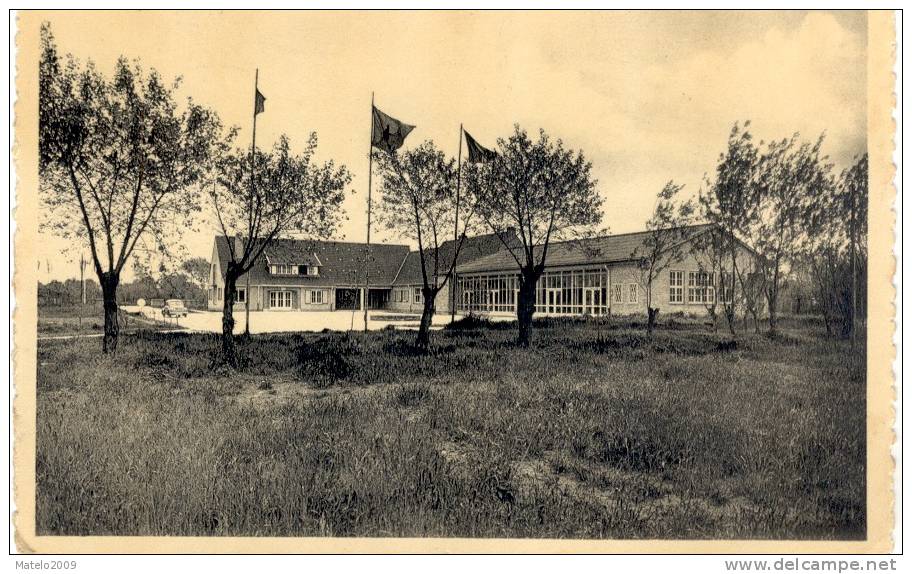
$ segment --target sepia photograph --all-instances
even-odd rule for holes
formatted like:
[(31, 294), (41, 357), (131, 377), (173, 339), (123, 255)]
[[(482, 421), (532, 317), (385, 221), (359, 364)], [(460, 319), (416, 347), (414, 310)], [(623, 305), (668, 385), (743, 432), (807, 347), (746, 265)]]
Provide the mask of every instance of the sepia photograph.
[(890, 551), (893, 527), (894, 305), (894, 13), (841, 10), (704, 11), (137, 11), (17, 12), (16, 59), (15, 417), (16, 544), (20, 552), (635, 552)]

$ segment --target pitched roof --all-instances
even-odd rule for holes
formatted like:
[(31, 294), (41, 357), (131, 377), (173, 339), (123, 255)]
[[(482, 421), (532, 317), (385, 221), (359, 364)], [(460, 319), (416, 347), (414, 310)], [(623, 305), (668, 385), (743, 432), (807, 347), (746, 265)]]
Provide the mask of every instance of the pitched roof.
[[(492, 254), (504, 247), (496, 234), (492, 233), (471, 237), (466, 237), (459, 252), (457, 264), (464, 264)], [(421, 261), (420, 252), (416, 250), (410, 252), (395, 280), (393, 285), (418, 285), (423, 284), (423, 276), (421, 270)], [(439, 267), (438, 271), (440, 275), (446, 275), (455, 250), (456, 244), (455, 240), (449, 240), (440, 245), (438, 252)], [(425, 249), (426, 264), (429, 278), (434, 274), (433, 249)]]
[[(250, 280), (252, 284), (311, 286), (355, 285), (362, 284), (364, 280), (364, 262), (367, 252), (365, 243), (288, 239), (276, 239), (264, 251), (265, 257), (260, 257), (250, 272)], [(409, 252), (407, 245), (370, 244), (370, 284), (378, 286), (391, 285)], [(277, 263), (320, 265), (319, 276), (283, 275), (271, 275), (268, 269), (269, 261)], [(215, 239), (220, 262), (223, 273), (230, 258), (227, 237), (217, 235)]]
[[(637, 232), (550, 243), (546, 264), (548, 268), (577, 265), (614, 263), (632, 260), (637, 249), (643, 248), (644, 242), (649, 235), (648, 231)], [(490, 271), (518, 270), (518, 265), (512, 254), (504, 248), (493, 254), (458, 266), (457, 273), (466, 273)], [(711, 223), (681, 227), (682, 241), (687, 241), (711, 228)], [(537, 256), (539, 248), (535, 249)]]

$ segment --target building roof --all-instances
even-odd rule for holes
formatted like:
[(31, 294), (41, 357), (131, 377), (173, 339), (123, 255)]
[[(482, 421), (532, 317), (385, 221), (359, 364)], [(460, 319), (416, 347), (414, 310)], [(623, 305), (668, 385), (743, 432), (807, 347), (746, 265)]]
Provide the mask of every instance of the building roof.
[[(649, 235), (648, 231), (637, 232), (550, 243), (546, 264), (546, 268), (581, 265), (615, 263), (634, 260), (634, 252), (644, 249), (644, 243)], [(502, 249), (495, 253), (458, 266), (456, 271), (461, 274), (490, 271), (507, 271), (520, 269), (515, 258), (508, 250)], [(679, 228), (681, 232), (681, 241), (687, 241), (711, 228), (713, 224), (699, 224)], [(515, 252), (522, 261), (521, 248)], [(537, 256), (539, 247), (535, 249)]]
[[(275, 239), (264, 251), (265, 257), (260, 257), (250, 272), (250, 283), (255, 284), (307, 286), (360, 285), (364, 280), (364, 269), (367, 247), (366, 243), (288, 239)], [(409, 251), (408, 245), (370, 244), (369, 274), (371, 286), (391, 286)], [(269, 262), (320, 266), (319, 276), (290, 275), (270, 275), (268, 268)], [(227, 237), (217, 235), (215, 239), (221, 268), (223, 273), (230, 258)]]
[[(504, 247), (501, 240), (495, 233), (470, 237), (466, 237), (459, 252), (457, 265), (468, 263), (495, 253)], [(416, 250), (410, 252), (404, 262), (395, 280), (393, 285), (423, 285), (423, 276), (421, 270), (421, 261), (420, 252)], [(442, 276), (447, 273), (455, 251), (456, 244), (455, 240), (449, 240), (439, 246), (439, 267), (438, 271)], [(433, 249), (425, 249), (427, 271), (430, 279), (434, 272)], [(515, 240), (515, 234), (511, 234)]]

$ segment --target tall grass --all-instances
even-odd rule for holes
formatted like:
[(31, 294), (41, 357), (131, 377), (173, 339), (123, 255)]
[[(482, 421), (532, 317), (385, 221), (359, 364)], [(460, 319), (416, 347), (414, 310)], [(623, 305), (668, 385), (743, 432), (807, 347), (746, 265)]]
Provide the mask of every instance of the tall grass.
[(633, 330), (573, 321), (553, 321), (539, 326), (533, 349), (514, 349), (512, 331), (478, 322), (438, 333), (430, 352), (414, 352), (407, 333), (263, 335), (241, 343), (242, 365), (231, 373), (217, 366), (217, 336), (150, 333), (125, 337), (116, 357), (100, 356), (91, 341), (40, 342), (38, 379), (37, 527), (40, 534), (417, 536), (627, 538), (862, 538), (865, 533), (865, 410), (864, 351), (821, 339), (814, 327), (794, 328), (779, 338), (745, 335), (734, 346), (697, 326), (658, 331), (652, 342)]

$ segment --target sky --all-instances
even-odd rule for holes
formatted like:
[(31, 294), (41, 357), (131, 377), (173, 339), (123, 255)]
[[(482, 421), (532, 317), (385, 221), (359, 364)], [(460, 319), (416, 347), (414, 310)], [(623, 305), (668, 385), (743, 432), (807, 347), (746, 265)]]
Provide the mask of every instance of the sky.
[[(257, 123), (257, 147), (267, 148), (283, 133), (301, 150), (312, 130), (319, 135), (318, 159), (344, 163), (354, 176), (344, 206), (348, 218), (335, 238), (364, 241), (371, 92), (379, 109), (416, 127), (405, 142), (406, 149), (429, 139), (451, 156), (457, 156), (460, 123), (483, 145), (492, 146), (498, 137), (508, 137), (516, 123), (533, 133), (541, 128), (587, 156), (604, 202), (603, 225), (615, 234), (642, 229), (665, 181), (685, 184), (685, 195), (695, 195), (705, 173), (712, 172), (734, 122), (750, 120), (757, 140), (782, 139), (796, 132), (811, 140), (826, 132), (824, 150), (840, 170), (866, 150), (866, 15), (858, 12), (673, 12), (375, 12), (154, 12), (47, 14), (60, 51), (94, 63), (107, 73), (121, 54), (159, 71), (165, 79), (183, 77), (178, 96), (213, 108), (227, 125), (238, 125), (242, 143), (250, 138), (255, 70), (259, 68), (259, 89), (268, 99)], [(78, 275), (79, 250), (58, 237), (41, 236), (39, 281)], [(198, 229), (179, 238), (190, 256), (210, 257), (215, 226), (202, 221)], [(410, 243), (390, 232), (374, 230), (373, 241)], [(30, 19), (18, 34), (38, 34), (39, 19)]]

